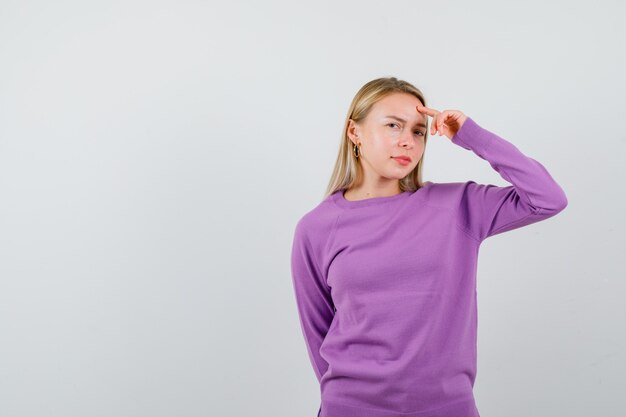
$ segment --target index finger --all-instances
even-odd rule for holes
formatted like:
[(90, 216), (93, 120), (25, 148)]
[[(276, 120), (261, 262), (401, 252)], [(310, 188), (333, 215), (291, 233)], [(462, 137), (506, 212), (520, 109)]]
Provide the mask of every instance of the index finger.
[(433, 117), (440, 113), (440, 112), (434, 109), (429, 108), (420, 104), (419, 103), (416, 107), (417, 111), (421, 113), (425, 113), (430, 116)]

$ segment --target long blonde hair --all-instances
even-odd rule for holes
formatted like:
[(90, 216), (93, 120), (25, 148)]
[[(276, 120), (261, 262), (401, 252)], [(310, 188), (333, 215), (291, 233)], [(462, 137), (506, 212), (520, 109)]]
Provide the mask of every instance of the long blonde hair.
[[(347, 134), (350, 118), (358, 123), (365, 119), (374, 104), (390, 94), (400, 92), (414, 95), (425, 107), (427, 105), (424, 95), (420, 90), (408, 82), (394, 77), (385, 77), (372, 80), (363, 85), (353, 99), (348, 111), (340, 141), (340, 146), (334, 169), (326, 191), (324, 198), (339, 190), (357, 186), (363, 181), (363, 173), (361, 167), (353, 153), (353, 144)], [(422, 168), (424, 159), (423, 155), (416, 167), (406, 176), (400, 180), (400, 190), (405, 191), (415, 191), (422, 187)], [(425, 147), (428, 139), (428, 128), (424, 138)]]

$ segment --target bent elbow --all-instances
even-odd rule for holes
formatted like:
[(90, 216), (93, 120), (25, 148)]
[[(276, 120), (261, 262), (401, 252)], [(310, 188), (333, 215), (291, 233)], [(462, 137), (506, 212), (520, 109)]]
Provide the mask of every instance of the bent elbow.
[(557, 210), (558, 212), (562, 211), (566, 208), (568, 204), (568, 200), (565, 194), (563, 192), (563, 195), (561, 199), (559, 201), (557, 205)]
[(555, 215), (561, 212), (567, 207), (568, 203), (568, 199), (565, 193), (559, 186), (558, 189), (553, 193), (548, 201), (547, 200), (548, 204), (544, 204), (544, 207), (541, 208), (541, 210), (551, 215)]

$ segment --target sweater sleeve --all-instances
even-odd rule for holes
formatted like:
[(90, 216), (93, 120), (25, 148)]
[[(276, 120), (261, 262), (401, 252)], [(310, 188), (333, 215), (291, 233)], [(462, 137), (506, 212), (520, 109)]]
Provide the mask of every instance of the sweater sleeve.
[(556, 215), (567, 206), (568, 200), (563, 190), (541, 163), (525, 155), (511, 143), (478, 125), (474, 120), (468, 117), (451, 140), (455, 144), (472, 151), (478, 156), (486, 161), (508, 182), (513, 185), (503, 187), (490, 184), (479, 184), (473, 181), (469, 181), (463, 184), (458, 213), (459, 226), (479, 242), (491, 236), (532, 224)]
[(300, 323), (309, 357), (317, 378), (319, 382), (328, 368), (328, 363), (320, 356), (320, 347), (329, 329), (334, 316), (335, 308), (330, 292), (319, 266), (319, 259), (321, 254), (314, 249), (301, 220), (296, 227), (292, 246), (291, 263), (292, 280)]

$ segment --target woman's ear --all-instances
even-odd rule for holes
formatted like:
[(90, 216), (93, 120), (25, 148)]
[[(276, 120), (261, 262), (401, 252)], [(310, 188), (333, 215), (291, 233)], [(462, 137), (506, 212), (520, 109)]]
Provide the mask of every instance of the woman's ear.
[(352, 119), (349, 119), (347, 131), (347, 134), (350, 140), (355, 144), (358, 142), (359, 134), (359, 127), (356, 122)]

